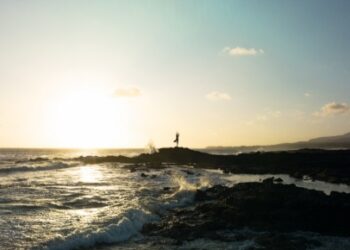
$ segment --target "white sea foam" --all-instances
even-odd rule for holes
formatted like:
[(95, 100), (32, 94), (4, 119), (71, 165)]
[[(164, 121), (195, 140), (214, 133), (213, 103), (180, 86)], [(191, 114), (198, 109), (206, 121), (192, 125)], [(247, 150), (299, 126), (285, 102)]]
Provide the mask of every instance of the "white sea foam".
[(67, 236), (60, 236), (55, 239), (48, 242), (44, 249), (53, 250), (64, 250), (80, 248), (86, 248), (95, 246), (97, 244), (110, 244), (119, 242), (124, 241), (135, 235), (139, 233), (145, 223), (158, 219), (158, 217), (144, 210), (140, 209), (130, 209), (124, 213), (116, 219), (117, 223), (110, 224), (104, 228), (96, 228), (87, 230), (83, 232), (75, 233), (71, 235)]
[(54, 162), (50, 162), (44, 165), (15, 165), (8, 167), (0, 168), (0, 173), (4, 173), (7, 174), (17, 172), (22, 172), (39, 171), (54, 170), (67, 168), (72, 167), (74, 167), (78, 165), (78, 163), (72, 163)]
[(138, 235), (144, 224), (158, 220), (160, 215), (164, 213), (169, 209), (185, 206), (191, 204), (193, 201), (195, 189), (199, 187), (204, 187), (208, 182), (200, 178), (196, 181), (192, 180), (188, 180), (184, 177), (179, 177), (181, 175), (177, 175), (178, 177), (171, 176), (167, 179), (162, 177), (162, 185), (166, 186), (167, 185), (172, 184), (176, 186), (176, 190), (172, 194), (160, 196), (156, 203), (150, 203), (144, 202), (143, 206), (138, 208), (130, 208), (115, 218), (113, 223), (110, 221), (104, 224), (103, 227), (96, 228), (93, 226), (86, 230), (75, 232), (67, 236), (60, 235), (45, 243), (44, 249), (57, 250), (83, 248), (88, 248), (100, 244), (109, 244), (121, 242), (127, 240), (132, 237)]
[[(185, 167), (171, 166), (171, 168), (159, 170), (143, 170), (147, 174), (142, 176), (140, 172), (128, 172), (125, 168), (121, 168), (122, 164), (105, 164), (83, 165), (76, 167), (79, 163), (64, 161), (51, 161), (34, 162), (24, 161), (20, 164), (13, 163), (1, 165), (0, 169), (1, 187), (0, 191), (2, 204), (0, 215), (0, 249), (7, 249), (19, 248), (28, 249), (35, 247), (39, 249), (64, 249), (87, 248), (103, 244), (112, 244), (122, 242), (139, 235), (144, 224), (156, 220), (170, 209), (193, 204), (196, 189), (206, 188), (215, 185), (231, 185), (247, 181), (245, 177), (241, 175), (230, 176), (219, 171), (209, 171)], [(184, 246), (200, 249), (202, 245), (209, 244), (215, 248), (222, 249), (224, 243), (202, 240), (198, 239), (191, 242), (186, 242)], [(349, 248), (350, 243), (341, 239), (333, 239), (328, 240), (335, 244), (319, 249), (343, 249), (340, 247), (331, 248), (337, 244), (345, 249)], [(241, 246), (248, 246), (251, 242), (240, 242)], [(312, 183), (304, 181), (305, 185), (312, 188)], [(15, 239), (13, 243), (8, 241), (9, 237)], [(258, 180), (262, 176), (255, 176)]]

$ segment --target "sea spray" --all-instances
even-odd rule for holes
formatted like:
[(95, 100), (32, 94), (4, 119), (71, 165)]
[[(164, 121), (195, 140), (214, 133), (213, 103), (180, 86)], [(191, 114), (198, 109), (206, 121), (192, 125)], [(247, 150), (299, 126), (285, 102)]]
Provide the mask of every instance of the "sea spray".
[[(133, 244), (127, 239), (143, 238), (140, 231), (144, 225), (150, 222), (155, 222), (174, 208), (183, 207), (193, 204), (196, 190), (218, 185), (232, 186), (240, 182), (252, 181), (249, 176), (239, 175), (228, 175), (218, 171), (209, 171), (188, 166), (163, 165), (164, 169), (143, 169), (139, 171), (131, 172), (125, 168), (125, 164), (113, 163), (83, 165), (78, 162), (72, 162), (71, 158), (59, 160), (52, 155), (50, 160), (38, 162), (28, 162), (26, 158), (37, 158), (43, 155), (30, 155), (26, 154), (23, 160), (17, 163), (18, 158), (10, 163), (6, 162), (0, 166), (0, 170), (1, 186), (0, 194), (2, 199), (0, 214), (1, 219), (0, 230), (1, 249), (32, 249), (70, 249), (97, 246), (118, 243), (117, 247), (126, 244)], [(324, 190), (324, 187), (314, 187), (310, 181), (302, 181), (306, 188)], [(335, 186), (328, 186), (326, 192), (337, 191)], [(201, 242), (189, 242), (189, 246), (201, 245)], [(347, 191), (349, 187), (336, 186), (342, 190)], [(264, 179), (258, 175), (253, 178)], [(338, 242), (338, 238), (333, 241)]]
[[(88, 229), (82, 232), (72, 234), (65, 237), (64, 236), (60, 236), (46, 243), (44, 249), (51, 250), (63, 250), (81, 248), (87, 248), (95, 246), (97, 244), (110, 244), (119, 242), (124, 241), (138, 234), (144, 224), (158, 219), (158, 217), (142, 209), (130, 209), (115, 219), (116, 223), (109, 224), (108, 226), (102, 228)], [(37, 247), (35, 249), (39, 249), (42, 247)]]
[[(211, 183), (210, 179), (203, 176), (197, 176), (192, 178), (188, 175), (184, 175), (181, 169), (175, 169), (175, 171), (171, 171), (171, 174), (164, 178), (164, 171), (160, 171), (158, 180), (162, 181), (163, 185), (173, 185), (175, 190), (170, 194), (161, 194), (155, 202), (146, 203), (151, 199), (146, 199), (138, 205), (136, 204), (109, 221), (107, 221), (98, 228), (93, 226), (89, 228), (81, 230), (76, 230), (70, 234), (65, 236), (61, 235), (57, 236), (53, 239), (46, 242), (37, 248), (51, 249), (56, 250), (82, 248), (87, 248), (102, 244), (111, 244), (125, 241), (140, 234), (142, 227), (147, 223), (153, 222), (158, 220), (159, 216), (163, 216), (166, 211), (173, 208), (186, 206), (193, 203), (195, 191), (199, 188), (209, 187)], [(139, 195), (151, 195), (149, 188), (143, 187), (139, 190)], [(139, 178), (137, 174), (134, 174), (135, 177)], [(141, 177), (140, 181), (145, 179)], [(156, 190), (153, 190), (153, 195)]]
[(45, 164), (35, 165), (37, 164), (29, 165), (15, 165), (7, 167), (0, 168), (0, 173), (8, 174), (12, 173), (21, 172), (42, 171), (51, 170), (65, 169), (63, 168), (75, 167), (79, 165), (79, 163), (75, 162), (71, 163), (57, 162), (56, 161), (50, 162), (50, 161)]

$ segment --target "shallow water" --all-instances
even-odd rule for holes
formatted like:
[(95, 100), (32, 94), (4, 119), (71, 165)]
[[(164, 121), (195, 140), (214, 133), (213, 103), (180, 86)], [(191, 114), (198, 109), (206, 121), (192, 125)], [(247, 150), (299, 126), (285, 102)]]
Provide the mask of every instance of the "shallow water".
[[(249, 240), (230, 242), (211, 242), (205, 239), (199, 239), (192, 242), (187, 242), (181, 246), (175, 245), (168, 239), (158, 239), (144, 238), (139, 232), (144, 223), (157, 220), (166, 213), (169, 208), (188, 205), (192, 203), (195, 190), (218, 184), (230, 186), (242, 182), (260, 181), (272, 175), (229, 175), (216, 171), (189, 168), (185, 166), (173, 166), (161, 170), (145, 172), (146, 176), (142, 177), (140, 172), (131, 172), (125, 168), (124, 164), (111, 163), (107, 164), (86, 165), (66, 160), (51, 160), (56, 157), (70, 157), (80, 155), (76, 152), (65, 152), (27, 151), (0, 151), (0, 249), (67, 249), (96, 247), (126, 249), (152, 248), (157, 249), (171, 248), (184, 249), (188, 248), (201, 249), (205, 246), (220, 249), (244, 249), (255, 243)], [(284, 183), (288, 184), (293, 183), (301, 187), (319, 190), (329, 193), (333, 191), (350, 192), (349, 186), (302, 180), (297, 180), (288, 176), (280, 175)], [(39, 162), (32, 162), (27, 160), (35, 157), (47, 157), (51, 159)], [(343, 238), (331, 238), (338, 244), (347, 244)]]
[(266, 174), (262, 175), (246, 174), (229, 174), (222, 177), (233, 185), (238, 183), (249, 182), (260, 182), (266, 179), (273, 177), (276, 179), (280, 178), (282, 180), (281, 184), (293, 184), (299, 187), (307, 189), (321, 191), (328, 195), (332, 192), (350, 193), (350, 186), (345, 184), (338, 184), (330, 183), (322, 181), (314, 180), (314, 181), (306, 177), (306, 175), (304, 179), (297, 179), (288, 175), (281, 174), (277, 175)]

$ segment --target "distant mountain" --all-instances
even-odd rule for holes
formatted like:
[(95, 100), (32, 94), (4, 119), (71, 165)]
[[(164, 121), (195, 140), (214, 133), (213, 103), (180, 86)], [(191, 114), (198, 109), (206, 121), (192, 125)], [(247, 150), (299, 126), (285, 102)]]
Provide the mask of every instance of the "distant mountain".
[(311, 140), (292, 143), (286, 143), (271, 145), (242, 146), (229, 147), (215, 146), (207, 147), (204, 151), (206, 152), (227, 154), (243, 152), (260, 151), (270, 151), (291, 150), (295, 150), (304, 148), (323, 149), (350, 149), (350, 132), (343, 135), (332, 136), (315, 138)]
[(350, 141), (350, 132), (343, 135), (334, 136), (322, 137), (317, 138), (309, 140), (308, 142), (311, 143), (349, 143)]

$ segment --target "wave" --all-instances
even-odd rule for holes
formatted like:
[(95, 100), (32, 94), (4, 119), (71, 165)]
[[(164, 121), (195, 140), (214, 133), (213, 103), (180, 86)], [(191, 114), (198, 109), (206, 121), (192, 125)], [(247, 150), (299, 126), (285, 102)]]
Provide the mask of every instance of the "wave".
[(87, 208), (93, 208), (104, 207), (108, 205), (107, 201), (106, 200), (99, 197), (80, 197), (69, 201), (63, 202), (62, 206), (65, 208), (75, 208), (77, 209), (82, 208), (86, 209)]
[[(97, 245), (110, 244), (114, 244), (125, 241), (135, 236), (141, 235), (140, 232), (145, 224), (157, 221), (167, 210), (179, 207), (187, 206), (194, 202), (195, 189), (193, 187), (194, 183), (186, 183), (186, 179), (175, 177), (173, 181), (177, 183), (177, 188), (175, 192), (164, 196), (155, 203), (149, 204), (146, 202), (138, 205), (138, 208), (130, 208), (111, 221), (106, 222), (101, 226), (99, 222), (99, 227), (91, 225), (90, 228), (79, 232), (75, 232), (70, 235), (66, 236), (61, 235), (52, 240), (48, 241), (44, 245), (33, 249), (61, 250), (90, 248)], [(203, 187), (209, 182), (205, 181), (201, 181), (196, 187)], [(78, 205), (75, 202), (79, 203), (83, 200), (77, 199), (74, 200), (74, 205)]]
[[(49, 241), (43, 249), (52, 250), (62, 250), (82, 248), (87, 248), (92, 247), (98, 244), (109, 244), (121, 242), (126, 240), (135, 235), (139, 233), (145, 223), (153, 221), (159, 218), (158, 217), (145, 210), (141, 209), (130, 209), (120, 216), (117, 223), (113, 223), (103, 228), (90, 229), (84, 232), (79, 233), (70, 235), (66, 237), (62, 236), (58, 236), (56, 239)], [(34, 248), (35, 249), (42, 249), (42, 247)]]
[(56, 170), (61, 169), (78, 166), (80, 164), (76, 163), (71, 163), (71, 164), (60, 162), (52, 162), (45, 165), (19, 165), (11, 166), (13, 167), (0, 168), (0, 173), (7, 174), (18, 172), (26, 172), (37, 171)]

